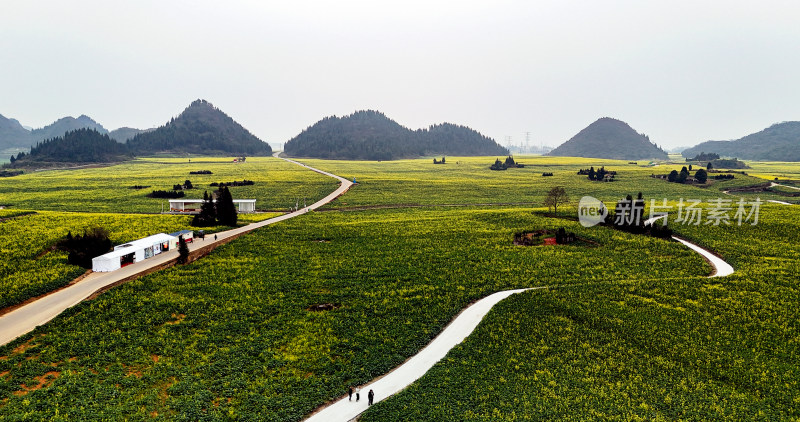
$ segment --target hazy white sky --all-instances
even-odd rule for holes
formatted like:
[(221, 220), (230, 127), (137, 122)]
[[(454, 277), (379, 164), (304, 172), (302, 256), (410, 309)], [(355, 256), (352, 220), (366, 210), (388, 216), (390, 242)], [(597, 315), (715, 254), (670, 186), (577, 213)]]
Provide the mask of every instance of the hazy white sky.
[(340, 1), (54, 0), (2, 0), (0, 7), (0, 114), (20, 120), (25, 125), (40, 127), (66, 115), (87, 114), (109, 129), (125, 126), (142, 128), (160, 126), (199, 97), (211, 102), (265, 141), (283, 143), (324, 116), (349, 114), (358, 109), (377, 109), (412, 130), (444, 121), (467, 125), (503, 143), (507, 135), (519, 142), (529, 130), (533, 144), (558, 145), (601, 116), (622, 119), (663, 147), (692, 145), (705, 140), (738, 138), (780, 121), (800, 119), (800, 1), (627, 1), (623, 0), (485, 1)]

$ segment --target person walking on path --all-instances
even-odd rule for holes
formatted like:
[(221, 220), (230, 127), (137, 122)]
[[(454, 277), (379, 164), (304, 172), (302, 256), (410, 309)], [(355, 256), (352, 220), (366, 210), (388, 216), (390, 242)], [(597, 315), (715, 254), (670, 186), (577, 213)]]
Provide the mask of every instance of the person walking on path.
[(373, 390), (371, 388), (368, 393), (368, 406), (370, 406), (373, 404), (374, 394)]
[(358, 387), (355, 388), (356, 399), (357, 403), (360, 399), (360, 388)]
[(349, 401), (352, 401), (353, 389), (353, 388), (351, 385), (348, 390), (348, 393)]

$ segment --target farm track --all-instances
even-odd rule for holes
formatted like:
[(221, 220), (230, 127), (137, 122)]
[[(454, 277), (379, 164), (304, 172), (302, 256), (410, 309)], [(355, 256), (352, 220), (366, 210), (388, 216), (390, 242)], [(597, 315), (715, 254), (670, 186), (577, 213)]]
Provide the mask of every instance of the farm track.
[[(560, 286), (543, 286), (502, 291), (494, 293), (479, 300), (463, 309), (440, 334), (419, 352), (388, 373), (361, 387), (361, 393), (365, 399), (360, 401), (350, 401), (346, 396), (319, 409), (306, 420), (307, 422), (353, 421), (368, 408), (366, 395), (369, 390), (375, 391), (374, 404), (401, 391), (426, 373), (454, 347), (461, 343), (472, 333), (492, 307), (504, 299), (514, 294), (527, 291), (580, 286), (573, 284)], [(680, 238), (672, 238), (698, 253), (711, 264), (713, 271), (709, 277), (721, 277), (733, 274), (734, 270), (729, 264), (711, 252)]]
[[(174, 265), (178, 257), (178, 250), (173, 250), (109, 273), (91, 273), (76, 282), (24, 304), (10, 309), (0, 315), (0, 345), (4, 345), (46, 323), (65, 310), (118, 285), (145, 275)], [(307, 207), (280, 216), (227, 231), (215, 233), (215, 240), (200, 241), (189, 244), (191, 260), (199, 259), (217, 247), (253, 230), (305, 214), (330, 202), (348, 190), (353, 183), (346, 179), (279, 156), (275, 153), (275, 157), (301, 166), (340, 181), (340, 186), (326, 197)]]

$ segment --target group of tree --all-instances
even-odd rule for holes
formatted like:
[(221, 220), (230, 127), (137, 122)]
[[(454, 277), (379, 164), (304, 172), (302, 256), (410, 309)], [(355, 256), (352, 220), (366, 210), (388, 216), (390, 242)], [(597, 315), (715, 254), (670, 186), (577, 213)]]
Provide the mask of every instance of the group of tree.
[(506, 157), (505, 161), (501, 161), (498, 157), (495, 162), (495, 163), (490, 166), (490, 170), (506, 170), (509, 168), (524, 168), (525, 166), (524, 164), (516, 162), (512, 155)]
[(667, 179), (668, 182), (685, 184), (686, 183), (693, 182), (701, 184), (706, 184), (708, 177), (708, 172), (704, 169), (698, 169), (695, 173), (694, 178), (690, 178), (690, 172), (692, 168), (690, 164), (689, 168), (683, 166), (680, 172), (673, 170), (668, 174)]
[(215, 187), (232, 186), (236, 187), (241, 186), (250, 186), (255, 184), (255, 182), (250, 180), (245, 179), (241, 181), (225, 182), (212, 182), (209, 186)]
[(719, 155), (715, 153), (709, 153), (701, 152), (692, 158), (686, 158), (687, 163), (688, 162), (693, 161), (697, 161), (697, 162), (701, 161), (708, 162), (715, 160), (720, 159)]
[(193, 189), (194, 187), (192, 183), (188, 178), (183, 184), (177, 184), (173, 185), (173, 189), (174, 191), (187, 190)]
[(171, 199), (175, 199), (185, 197), (185, 193), (181, 190), (173, 190), (169, 191), (163, 190), (153, 190), (152, 192), (146, 195), (148, 198)]
[(125, 146), (109, 138), (108, 134), (103, 134), (93, 129), (84, 128), (67, 132), (63, 135), (38, 142), (32, 147), (29, 153), (21, 152), (10, 160), (10, 166), (14, 167), (32, 164), (55, 163), (82, 163), (117, 162), (132, 158), (132, 155)]
[(213, 172), (209, 170), (201, 170), (197, 171), (190, 171), (191, 176), (192, 175), (199, 174), (203, 174), (208, 175), (213, 174)]
[(68, 253), (68, 263), (80, 266), (84, 268), (92, 268), (92, 258), (105, 254), (111, 250), (112, 244), (107, 230), (100, 227), (93, 227), (84, 231), (82, 235), (73, 236), (71, 232), (57, 243), (55, 248)]
[(431, 126), (427, 129), (411, 130), (390, 119), (382, 113), (375, 111), (358, 111), (346, 117), (326, 117), (306, 129), (286, 143), (284, 150), (289, 156), (332, 159), (387, 160), (435, 155), (450, 155), (473, 156), (502, 154), (507, 155), (509, 151), (491, 139), (470, 128), (446, 123)]
[(440, 159), (442, 160), (437, 160), (435, 157), (433, 160), (433, 164), (446, 164), (446, 159), (444, 156)]
[(192, 220), (192, 225), (196, 227), (206, 227), (218, 225), (236, 226), (238, 219), (238, 214), (231, 194), (227, 186), (222, 186), (216, 193), (216, 200), (213, 194), (209, 196), (208, 191), (204, 192), (203, 200), (200, 211)]
[(604, 168), (604, 166), (597, 170), (596, 171), (593, 166), (588, 169), (581, 169), (576, 173), (579, 175), (586, 175), (589, 180), (596, 181), (613, 181), (617, 173), (616, 171), (609, 171)]

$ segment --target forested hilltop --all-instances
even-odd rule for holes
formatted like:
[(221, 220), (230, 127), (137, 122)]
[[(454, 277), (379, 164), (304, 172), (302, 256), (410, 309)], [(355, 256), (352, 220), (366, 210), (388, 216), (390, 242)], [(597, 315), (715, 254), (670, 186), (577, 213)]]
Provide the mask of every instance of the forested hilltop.
[(263, 156), (270, 155), (272, 151), (270, 146), (253, 135), (230, 117), (205, 100), (196, 100), (177, 117), (172, 119), (166, 124), (152, 131), (138, 134), (128, 141), (127, 145), (134, 154), (141, 155), (164, 153), (186, 153), (212, 155), (244, 155)]
[(506, 155), (509, 151), (493, 140), (468, 127), (445, 123), (431, 126), (426, 129), (411, 130), (399, 124), (378, 111), (358, 111), (346, 117), (326, 117), (304, 131), (286, 143), (285, 151), (289, 156), (332, 159), (385, 160), (412, 158), (429, 155), (450, 155), (467, 156), (490, 155)]
[(687, 158), (691, 158), (702, 152), (715, 153), (724, 157), (734, 157), (742, 159), (776, 161), (800, 161), (800, 122), (795, 121), (775, 124), (759, 132), (751, 134), (736, 140), (728, 141), (707, 141), (683, 151), (682, 155)]
[(649, 159), (657, 159), (666, 160), (668, 156), (666, 152), (650, 141), (649, 136), (638, 133), (625, 122), (607, 117), (599, 119), (582, 130), (572, 138), (547, 154), (553, 156), (565, 156), (616, 159), (630, 160)]
[(133, 158), (125, 145), (116, 142), (109, 137), (107, 133), (101, 133), (94, 129), (83, 128), (66, 132), (63, 136), (51, 138), (38, 143), (31, 148), (30, 153), (20, 153), (16, 156), (12, 156), (11, 167), (23, 167), (29, 164), (41, 165), (48, 163), (83, 163), (116, 162)]

